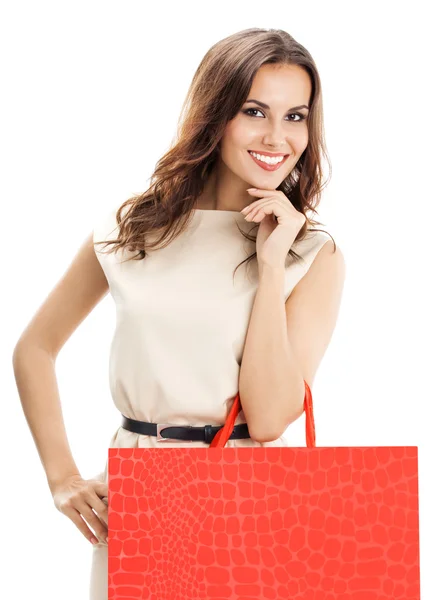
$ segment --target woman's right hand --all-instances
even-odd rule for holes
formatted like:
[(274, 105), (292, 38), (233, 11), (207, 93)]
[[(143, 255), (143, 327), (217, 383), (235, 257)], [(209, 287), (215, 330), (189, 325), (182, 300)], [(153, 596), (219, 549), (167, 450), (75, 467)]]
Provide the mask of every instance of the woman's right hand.
[[(84, 536), (94, 545), (100, 541), (107, 543), (107, 539), (108, 531), (107, 527), (108, 519), (108, 484), (94, 478), (86, 480), (78, 475), (74, 475), (68, 477), (55, 486), (52, 494), (56, 508), (61, 512), (71, 519)], [(93, 531), (89, 530), (88, 524), (92, 527)], [(97, 535), (97, 539), (93, 536), (93, 532)]]

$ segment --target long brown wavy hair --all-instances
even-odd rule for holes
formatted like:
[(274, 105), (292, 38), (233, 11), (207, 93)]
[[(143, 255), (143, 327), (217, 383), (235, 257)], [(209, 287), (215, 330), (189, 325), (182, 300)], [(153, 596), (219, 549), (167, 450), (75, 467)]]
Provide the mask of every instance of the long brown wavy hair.
[[(294, 242), (302, 240), (310, 229), (308, 225), (322, 224), (308, 216), (308, 210), (316, 214), (322, 191), (330, 180), (331, 168), (324, 139), (322, 92), (318, 71), (310, 53), (288, 33), (279, 29), (249, 28), (224, 38), (210, 48), (198, 66), (185, 99), (178, 123), (176, 136), (166, 154), (160, 158), (150, 179), (151, 186), (141, 195), (134, 195), (123, 203), (115, 213), (119, 231), (118, 238), (95, 243), (113, 246), (107, 252), (125, 250), (137, 253), (126, 260), (144, 258), (148, 252), (166, 246), (185, 229), (191, 219), (192, 210), (219, 158), (219, 144), (227, 123), (235, 117), (246, 100), (258, 69), (264, 64), (297, 65), (309, 74), (312, 86), (308, 119), (308, 144), (293, 170), (278, 187), (287, 197), (295, 208), (304, 214), (306, 219)], [(329, 178), (323, 183), (322, 155), (329, 165)], [(303, 260), (291, 247), (289, 254), (296, 260)], [(150, 242), (145, 237), (155, 231), (159, 234)], [(236, 267), (256, 257), (256, 251)], [(244, 236), (253, 241), (257, 238), (241, 232)]]

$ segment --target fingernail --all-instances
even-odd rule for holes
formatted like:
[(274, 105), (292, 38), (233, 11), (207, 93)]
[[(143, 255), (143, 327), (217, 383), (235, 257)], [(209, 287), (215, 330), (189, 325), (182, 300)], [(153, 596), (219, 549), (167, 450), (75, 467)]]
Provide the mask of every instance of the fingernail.
[(108, 543), (108, 537), (106, 537), (106, 543)]
[(99, 542), (98, 541), (95, 537), (91, 537), (93, 538), (90, 538), (91, 543), (94, 545), (95, 545)]
[(247, 191), (255, 191), (258, 189), (256, 188), (248, 188)]

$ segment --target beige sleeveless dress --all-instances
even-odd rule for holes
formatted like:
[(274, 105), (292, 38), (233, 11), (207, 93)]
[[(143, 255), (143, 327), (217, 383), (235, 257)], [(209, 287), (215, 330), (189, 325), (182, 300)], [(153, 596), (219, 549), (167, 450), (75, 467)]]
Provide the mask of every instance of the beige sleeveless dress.
[[(189, 227), (168, 246), (152, 252), (143, 259), (121, 263), (131, 254), (124, 252), (105, 254), (102, 244), (95, 246), (96, 254), (106, 276), (116, 307), (116, 327), (110, 350), (109, 377), (112, 399), (117, 409), (117, 424), (121, 422), (121, 413), (133, 419), (152, 422), (199, 426), (223, 424), (238, 389), (238, 379), (246, 333), (258, 283), (258, 270), (255, 258), (239, 267), (233, 280), (233, 272), (236, 266), (255, 251), (255, 244), (244, 237), (237, 226), (247, 233), (257, 230), (254, 223), (245, 221), (244, 216), (237, 211), (195, 209)], [(308, 270), (317, 254), (330, 237), (316, 230), (292, 247), (304, 259), (300, 263), (288, 255), (286, 262), (285, 300)], [(136, 434), (118, 426), (111, 439), (109, 447), (201, 447), (207, 446), (204, 442), (158, 442), (154, 436)], [(90, 592), (90, 600), (107, 600), (107, 544), (100, 543), (93, 547)], [(118, 206), (97, 222), (93, 232), (93, 241), (115, 239), (118, 231), (115, 217)], [(227, 447), (258, 446), (287, 446), (287, 440), (283, 436), (263, 444), (250, 439), (228, 440)], [(93, 477), (107, 482), (107, 450), (104, 471)], [(242, 410), (235, 423), (247, 422)]]

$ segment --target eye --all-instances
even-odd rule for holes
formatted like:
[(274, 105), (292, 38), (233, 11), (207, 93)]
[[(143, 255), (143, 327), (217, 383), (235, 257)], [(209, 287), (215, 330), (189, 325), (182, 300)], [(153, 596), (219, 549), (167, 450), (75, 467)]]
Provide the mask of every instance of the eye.
[[(288, 116), (297, 116), (300, 118), (296, 120), (290, 118), (290, 121), (295, 122), (300, 122), (304, 121), (307, 117), (307, 116), (301, 113), (298, 112), (292, 113)], [(257, 112), (263, 115), (264, 118), (264, 114), (263, 112), (256, 108), (250, 108), (243, 111), (242, 110), (243, 113), (248, 115), (249, 116), (255, 116), (251, 113), (253, 112)]]
[(263, 114), (259, 109), (251, 108), (244, 110), (243, 112), (249, 116), (254, 116), (248, 113), (250, 113), (250, 111), (254, 111), (255, 113), (255, 111), (260, 113)]
[(297, 121), (292, 121), (295, 122), (300, 122), (306, 119), (307, 118), (304, 114), (296, 112), (297, 113), (292, 113), (288, 116), (295, 116), (293, 115), (300, 117)]

